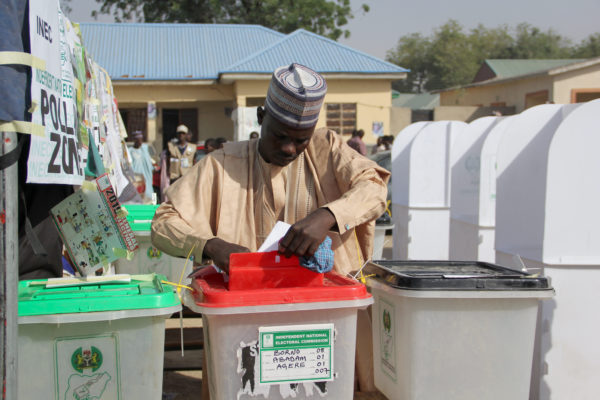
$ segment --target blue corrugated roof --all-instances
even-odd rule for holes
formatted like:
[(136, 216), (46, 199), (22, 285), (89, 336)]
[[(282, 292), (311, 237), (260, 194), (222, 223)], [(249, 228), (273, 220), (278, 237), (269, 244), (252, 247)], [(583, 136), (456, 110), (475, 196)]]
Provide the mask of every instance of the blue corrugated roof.
[(113, 80), (128, 80), (217, 79), (221, 73), (271, 73), (276, 67), (293, 62), (304, 64), (322, 73), (353, 73), (376, 74), (403, 73), (407, 70), (329, 39), (301, 29), (287, 35), (256, 25), (192, 24), (80, 23), (85, 46), (96, 62), (105, 68)]
[(217, 79), (221, 69), (281, 39), (285, 35), (258, 25), (183, 24), (153, 23), (81, 23), (80, 25), (85, 46), (96, 62), (108, 71), (112, 79), (168, 80), (173, 79)]
[(270, 73), (277, 67), (295, 62), (305, 65), (321, 73), (402, 73), (408, 70), (382, 60), (336, 42), (332, 40), (305, 30), (299, 29), (241, 61), (224, 69), (221, 73)]

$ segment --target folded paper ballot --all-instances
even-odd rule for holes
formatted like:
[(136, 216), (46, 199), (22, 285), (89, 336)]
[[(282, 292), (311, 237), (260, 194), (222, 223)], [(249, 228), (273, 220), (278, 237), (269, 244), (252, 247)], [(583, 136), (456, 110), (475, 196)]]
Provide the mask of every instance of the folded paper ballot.
[[(334, 260), (334, 255), (331, 246), (331, 239), (327, 236), (323, 243), (319, 247), (315, 255), (307, 259), (308, 258), (300, 257), (300, 265), (315, 272), (322, 273), (332, 271)], [(263, 243), (258, 250), (258, 252), (266, 252), (278, 250), (279, 241), (283, 238), (291, 226), (290, 224), (280, 221), (278, 221)]]
[(273, 228), (263, 243), (258, 250), (258, 252), (265, 252), (274, 251), (278, 250), (278, 245), (279, 241), (283, 238), (291, 226), (291, 225), (287, 223), (282, 221), (278, 221)]

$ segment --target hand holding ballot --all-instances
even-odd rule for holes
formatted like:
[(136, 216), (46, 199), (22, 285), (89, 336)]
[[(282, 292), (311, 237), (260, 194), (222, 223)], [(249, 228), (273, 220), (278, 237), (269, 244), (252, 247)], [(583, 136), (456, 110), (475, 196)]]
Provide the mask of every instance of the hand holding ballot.
[(303, 257), (309, 258), (314, 255), (320, 245), (324, 240), (328, 232), (336, 223), (334, 216), (327, 208), (319, 208), (304, 218), (293, 224), (279, 243), (279, 252), (290, 258), (291, 254)]

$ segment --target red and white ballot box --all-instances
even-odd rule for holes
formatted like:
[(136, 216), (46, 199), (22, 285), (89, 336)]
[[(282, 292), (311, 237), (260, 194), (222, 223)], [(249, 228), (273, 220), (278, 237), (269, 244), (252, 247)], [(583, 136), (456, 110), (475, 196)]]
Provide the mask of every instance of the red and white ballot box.
[(261, 396), (271, 399), (302, 398), (349, 400), (353, 398), (357, 309), (368, 307), (374, 301), (363, 284), (333, 272), (318, 274), (301, 267), (296, 257), (286, 258), (276, 252), (235, 254), (231, 255), (229, 281), (211, 267), (205, 268), (193, 281), (194, 292), (186, 294), (184, 302), (191, 310), (202, 314), (210, 393), (212, 400), (249, 399)]

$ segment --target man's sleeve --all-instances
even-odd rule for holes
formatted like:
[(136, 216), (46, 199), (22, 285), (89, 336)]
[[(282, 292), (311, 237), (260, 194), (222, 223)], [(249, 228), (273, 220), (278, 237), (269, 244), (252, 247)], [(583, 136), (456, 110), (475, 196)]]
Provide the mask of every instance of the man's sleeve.
[(204, 247), (207, 241), (215, 237), (214, 232), (220, 194), (221, 181), (220, 177), (222, 170), (214, 157), (206, 157), (169, 188), (166, 193), (169, 201), (162, 204), (157, 210), (152, 223), (152, 244), (169, 255), (186, 257), (191, 253), (196, 260), (201, 260)]
[(338, 186), (343, 194), (340, 198), (325, 205), (333, 214), (336, 220), (340, 235), (355, 227), (376, 219), (384, 212), (386, 206), (387, 184), (390, 174), (387, 170), (378, 166), (375, 162), (362, 156), (348, 146), (333, 133), (329, 133), (330, 161)]

